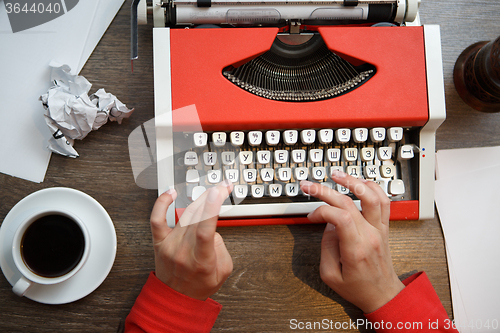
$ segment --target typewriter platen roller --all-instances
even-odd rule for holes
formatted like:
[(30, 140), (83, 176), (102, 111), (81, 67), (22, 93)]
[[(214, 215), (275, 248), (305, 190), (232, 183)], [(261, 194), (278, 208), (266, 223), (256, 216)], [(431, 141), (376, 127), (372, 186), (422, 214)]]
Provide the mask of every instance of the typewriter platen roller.
[[(445, 118), (444, 95), (439, 26), (419, 26), (418, 11), (419, 1), (257, 1), (199, 1), (176, 0), (161, 2), (154, 0), (151, 7), (155, 24), (154, 30), (155, 102), (159, 194), (174, 186), (181, 195), (169, 213), (171, 222), (180, 215), (193, 196), (193, 187), (206, 188), (214, 185), (209, 178), (216, 180), (231, 179), (240, 191), (238, 198), (235, 192), (221, 210), (219, 225), (240, 225), (308, 223), (304, 215), (321, 203), (290, 191), (301, 179), (297, 171), (309, 170), (309, 179), (336, 188), (327, 174), (332, 170), (341, 168), (361, 177), (372, 179), (385, 186), (391, 199), (391, 219), (425, 219), (434, 216), (434, 166), (435, 132)], [(349, 130), (353, 136), (350, 142), (320, 140), (311, 145), (293, 146), (282, 143), (275, 147), (250, 147), (249, 134), (275, 132), (283, 137), (285, 133), (297, 132), (299, 136), (304, 130), (322, 133)], [(241, 163), (237, 166), (223, 164), (222, 159), (252, 150), (256, 160), (260, 149), (276, 156), (272, 164), (262, 165)], [(365, 131), (386, 129), (387, 133), (402, 130), (406, 135), (402, 142), (369, 140), (361, 142), (354, 139), (356, 133)], [(279, 161), (276, 154), (287, 149), (292, 157), (292, 149), (310, 154), (324, 150), (324, 160), (292, 164), (292, 160)], [(368, 150), (383, 151), (387, 147), (392, 153), (391, 158), (368, 160), (360, 155)], [(195, 135), (208, 136), (208, 142), (204, 148), (192, 146)], [(241, 134), (249, 141), (236, 148), (228, 137)], [(210, 137), (223, 134), (228, 136), (224, 147), (217, 147)], [(377, 171), (388, 164), (396, 172), (386, 179)], [(409, 147), (414, 155), (411, 162), (400, 156)], [(387, 190), (391, 183), (404, 186), (404, 192)], [(268, 179), (258, 167), (275, 171), (275, 176)], [(204, 157), (218, 155), (218, 163), (204, 163)], [(341, 160), (328, 159), (327, 153), (341, 152)], [(256, 192), (262, 190), (270, 200), (261, 202)], [(259, 178), (254, 182), (243, 175), (251, 175), (254, 169)], [(132, 58), (136, 57), (137, 51), (132, 43)], [(292, 175), (291, 179), (282, 176), (289, 170)], [(198, 165), (187, 159), (196, 157)]]

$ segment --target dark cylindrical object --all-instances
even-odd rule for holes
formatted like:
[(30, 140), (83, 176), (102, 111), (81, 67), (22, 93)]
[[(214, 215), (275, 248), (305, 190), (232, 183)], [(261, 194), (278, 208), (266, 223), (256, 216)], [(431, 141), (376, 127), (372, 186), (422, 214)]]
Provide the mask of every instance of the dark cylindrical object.
[(469, 105), (477, 110), (485, 112), (500, 112), (500, 37), (491, 42), (478, 42), (466, 48), (458, 58), (455, 65), (454, 72), (454, 81), (456, 89), (461, 98)]

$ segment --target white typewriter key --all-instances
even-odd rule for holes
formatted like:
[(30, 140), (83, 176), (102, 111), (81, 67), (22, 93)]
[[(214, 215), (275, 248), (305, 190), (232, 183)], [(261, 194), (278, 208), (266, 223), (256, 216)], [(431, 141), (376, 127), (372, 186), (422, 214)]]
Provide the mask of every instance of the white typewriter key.
[(351, 130), (350, 129), (342, 128), (341, 129), (337, 129), (335, 133), (336, 139), (336, 140), (339, 144), (346, 143), (350, 141), (351, 134)]
[(397, 142), (401, 140), (403, 136), (403, 129), (400, 127), (390, 127), (388, 131), (388, 138), (390, 142)]
[(356, 128), (353, 132), (353, 140), (357, 143), (365, 142), (368, 138), (368, 129), (366, 128)]
[(373, 165), (368, 165), (363, 168), (363, 173), (365, 178), (368, 179), (374, 179), (378, 177), (379, 177), (379, 166)]
[(207, 173), (207, 179), (209, 183), (214, 184), (220, 183), (222, 179), (221, 174), (221, 170), (217, 169), (218, 170), (208, 170)]
[(282, 164), (287, 163), (288, 159), (288, 151), (286, 150), (276, 150), (274, 153), (274, 162), (280, 164)]
[(233, 193), (236, 198), (241, 199), (245, 199), (248, 194), (248, 185), (235, 185), (233, 189)]
[(344, 168), (341, 166), (331, 166), (329, 172), (330, 178), (332, 178), (333, 172), (336, 171), (344, 172)]
[(318, 181), (323, 180), (326, 176), (326, 168), (324, 167), (313, 167), (311, 171), (313, 179)]
[(251, 188), (251, 196), (255, 198), (259, 198), (263, 197), (264, 193), (264, 185), (252, 185)]
[(293, 163), (297, 163), (297, 164), (305, 162), (306, 156), (306, 151), (304, 150), (293, 150), (292, 153), (292, 159)]
[(266, 141), (267, 145), (276, 145), (279, 143), (280, 139), (280, 132), (278, 131), (273, 130), (271, 131), (267, 131), (266, 134)]
[(394, 165), (390, 164), (386, 164), (388, 165), (381, 165), (380, 168), (380, 173), (382, 177), (387, 178), (392, 178), (395, 174), (396, 169)]
[(332, 129), (321, 129), (319, 132), (319, 142), (322, 144), (327, 144), (332, 142), (334, 133)]
[(296, 183), (287, 183), (285, 186), (285, 192), (286, 196), (293, 197), (298, 195), (300, 186)]
[(346, 161), (353, 162), (357, 160), (358, 154), (358, 149), (356, 148), (346, 148), (343, 150), (344, 154), (344, 158)]
[(234, 183), (238, 182), (239, 180), (239, 169), (226, 169), (225, 172), (225, 178), (229, 180)]
[(393, 195), (399, 195), (404, 194), (405, 190), (404, 182), (400, 179), (396, 179), (389, 182), (389, 193)]
[(383, 161), (386, 160), (388, 160), (392, 158), (392, 147), (379, 147), (377, 151), (378, 154), (378, 158)]
[(349, 189), (339, 184), (336, 184), (335, 188), (339, 193), (344, 194), (349, 194)]
[(365, 147), (361, 149), (361, 160), (364, 162), (371, 161), (374, 159), (375, 151), (373, 147)]
[(196, 147), (203, 147), (207, 145), (208, 134), (207, 133), (200, 132), (198, 133), (193, 134), (194, 144)]
[(232, 145), (237, 146), (241, 146), (244, 142), (244, 133), (240, 131), (235, 131), (237, 132), (231, 132), (230, 135), (230, 140)]
[(198, 199), (206, 190), (207, 189), (203, 186), (196, 186), (192, 189), (191, 200), (193, 200), (194, 201)]
[(194, 166), (198, 164), (198, 157), (196, 153), (196, 152), (189, 151), (185, 153), (184, 158), (184, 165), (189, 166)]
[(347, 171), (346, 173), (353, 177), (360, 178), (361, 176), (361, 167), (359, 166), (347, 166)]
[(198, 170), (194, 169), (188, 169), (186, 173), (186, 182), (189, 183), (199, 183), (200, 179), (199, 178), (199, 174)]
[(280, 184), (270, 184), (268, 188), (269, 192), (269, 195), (272, 197), (277, 197), (281, 196), (282, 192), (282, 185)]
[(226, 165), (233, 165), (235, 161), (235, 152), (233, 151), (229, 152), (222, 152), (221, 155), (221, 159), (223, 164)]
[(259, 164), (265, 165), (270, 163), (271, 161), (271, 152), (269, 151), (258, 151), (257, 154), (257, 160)]
[(285, 182), (290, 181), (292, 173), (292, 172), (291, 168), (279, 168), (277, 171), (277, 179), (280, 181)]
[(403, 160), (405, 160), (410, 159), (414, 157), (414, 153), (413, 148), (411, 145), (404, 145), (399, 148), (399, 152), (398, 159)]
[(341, 153), (340, 149), (336, 148), (332, 148), (327, 150), (327, 158), (329, 162), (338, 162), (340, 159)]
[(270, 168), (262, 168), (260, 171), (260, 176), (262, 181), (267, 182), (273, 181), (274, 177), (274, 169)]
[(257, 179), (257, 170), (255, 169), (243, 169), (243, 177), (245, 182), (250, 183), (255, 182)]
[(308, 130), (302, 130), (300, 134), (302, 144), (309, 145), (315, 142), (316, 133), (315, 130), (311, 129), (306, 129)]
[(303, 180), (307, 180), (308, 176), (308, 168), (306, 167), (296, 167), (294, 171), (295, 179), (299, 181)]
[(203, 160), (205, 165), (208, 166), (212, 166), (216, 164), (217, 160), (217, 154), (214, 152), (204, 152), (203, 155)]
[(377, 128), (373, 128), (369, 131), (371, 140), (374, 142), (381, 142), (385, 140), (386, 132), (385, 128), (381, 127), (375, 127)]
[(323, 149), (311, 149), (309, 152), (309, 161), (313, 163), (318, 163), (323, 161)]
[(239, 160), (242, 165), (248, 165), (252, 163), (253, 163), (253, 151), (240, 151), (239, 154)]
[(248, 140), (250, 145), (253, 146), (257, 146), (261, 145), (262, 141), (262, 132), (260, 131), (250, 131), (248, 134)]
[(225, 145), (227, 136), (225, 132), (215, 132), (213, 133), (212, 134), (212, 140), (214, 145), (218, 147), (223, 146)]
[(286, 145), (293, 145), (297, 143), (298, 137), (298, 131), (296, 130), (285, 130), (283, 134), (283, 138)]

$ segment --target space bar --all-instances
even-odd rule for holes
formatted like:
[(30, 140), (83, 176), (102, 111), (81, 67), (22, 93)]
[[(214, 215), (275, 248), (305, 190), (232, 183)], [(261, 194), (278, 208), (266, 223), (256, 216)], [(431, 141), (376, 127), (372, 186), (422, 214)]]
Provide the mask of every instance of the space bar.
[[(314, 202), (279, 203), (248, 204), (234, 205), (223, 205), (220, 211), (219, 218), (233, 218), (237, 217), (241, 218), (252, 217), (275, 216), (305, 215), (307, 215), (318, 207), (327, 203), (320, 201), (316, 201)], [(360, 200), (354, 200), (354, 202), (360, 210)]]

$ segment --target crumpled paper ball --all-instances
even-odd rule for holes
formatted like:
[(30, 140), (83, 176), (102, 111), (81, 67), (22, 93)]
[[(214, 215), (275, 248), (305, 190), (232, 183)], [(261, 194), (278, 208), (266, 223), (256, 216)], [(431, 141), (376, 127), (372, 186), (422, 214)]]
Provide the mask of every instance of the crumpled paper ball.
[(106, 93), (104, 89), (100, 89), (89, 97), (88, 93), (92, 85), (83, 76), (73, 75), (69, 66), (51, 63), (52, 70), (51, 79), (53, 86), (44, 94), (40, 98), (45, 109), (45, 119), (52, 135), (48, 143), (48, 148), (52, 151), (70, 157), (79, 157), (73, 146), (75, 139), (82, 140), (90, 131), (98, 129), (109, 120), (116, 121), (120, 124), (124, 118), (129, 118), (134, 109), (129, 109), (112, 94)]

